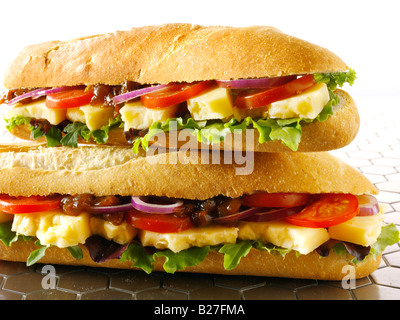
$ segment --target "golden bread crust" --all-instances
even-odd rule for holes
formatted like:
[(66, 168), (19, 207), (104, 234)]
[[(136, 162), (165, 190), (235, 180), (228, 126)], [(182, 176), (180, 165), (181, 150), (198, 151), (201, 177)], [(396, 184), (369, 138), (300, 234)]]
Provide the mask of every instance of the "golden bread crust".
[[(358, 194), (370, 193), (376, 194), (377, 190), (369, 180), (349, 165), (326, 152), (247, 153), (247, 158), (239, 158), (233, 154), (231, 162), (221, 153), (202, 153), (198, 151), (177, 152), (173, 151), (152, 155), (142, 152), (137, 155), (133, 154), (131, 148), (98, 146), (84, 146), (77, 148), (64, 147), (52, 148), (25, 145), (21, 147), (5, 145), (0, 150), (0, 192), (14, 196), (45, 195), (54, 193), (67, 194), (91, 193), (97, 195), (153, 195), (192, 199), (205, 199), (219, 195), (236, 197), (259, 190), (272, 193), (282, 192), (329, 193), (336, 192)], [(237, 171), (247, 167), (247, 171), (241, 172)], [(238, 165), (241, 159), (244, 163)]]
[(118, 85), (128, 80), (146, 84), (178, 82), (187, 82), (216, 79), (226, 80), (231, 79), (269, 77), (297, 74), (322, 73), (348, 70), (347, 65), (337, 56), (327, 49), (283, 33), (275, 28), (262, 26), (240, 27), (205, 26), (178, 23), (134, 28), (127, 31), (120, 31), (65, 41), (51, 41), (25, 47), (14, 60), (5, 74), (4, 85), (8, 88), (26, 88), (105, 84), (110, 85)]

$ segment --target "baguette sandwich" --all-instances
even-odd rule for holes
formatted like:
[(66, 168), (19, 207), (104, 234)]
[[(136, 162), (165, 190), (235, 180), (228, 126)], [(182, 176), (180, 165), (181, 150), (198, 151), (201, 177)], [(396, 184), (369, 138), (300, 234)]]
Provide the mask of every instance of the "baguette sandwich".
[(188, 147), (206, 149), (216, 145), (223, 150), (244, 150), (266, 152), (299, 151), (303, 152), (326, 151), (343, 147), (353, 140), (359, 130), (359, 117), (356, 105), (348, 93), (338, 88), (347, 83), (352, 85), (356, 74), (336, 55), (324, 48), (285, 34), (274, 28), (257, 26), (241, 28), (182, 24), (168, 24), (141, 28), (65, 41), (53, 41), (25, 47), (10, 66), (5, 76), (4, 84), (7, 89), (0, 102), (11, 107), (5, 117), (8, 130), (17, 137), (28, 140), (47, 141), (47, 145), (76, 147), (80, 143), (103, 144), (118, 146), (131, 145), (135, 152), (152, 144), (172, 148)]
[[(175, 151), (149, 156), (142, 150), (135, 154), (127, 147), (91, 146), (48, 148), (44, 145), (17, 144), (0, 147), (0, 240), (0, 260), (26, 261), (28, 265), (36, 263), (75, 265), (129, 269), (141, 269), (148, 273), (153, 271), (206, 273), (339, 280), (348, 275), (345, 266), (351, 266), (354, 278), (366, 277), (378, 267), (384, 247), (400, 241), (395, 225), (385, 225), (376, 200), (377, 189), (356, 170), (326, 152), (314, 153), (255, 153), (253, 175), (235, 175), (235, 164), (203, 164), (196, 153)], [(173, 156), (178, 156), (179, 162), (170, 163)]]

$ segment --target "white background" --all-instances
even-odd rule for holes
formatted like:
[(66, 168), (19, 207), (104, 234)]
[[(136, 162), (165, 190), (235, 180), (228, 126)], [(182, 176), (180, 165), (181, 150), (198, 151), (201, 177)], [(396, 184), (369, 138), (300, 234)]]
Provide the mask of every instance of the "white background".
[(400, 95), (400, 44), (399, 0), (364, 1), (352, 0), (304, 0), (300, 1), (290, 0), (263, 1), (259, 0), (195, 0), (143, 0), (139, 1), (117, 0), (80, 0), (58, 1), (54, 0), (16, 1), (2, 1), (0, 3), (0, 28), (1, 32), (0, 69), (1, 78), (5, 69), (18, 51), (25, 45), (50, 40), (63, 40), (88, 35), (129, 29), (135, 26), (158, 24), (173, 22), (184, 22), (208, 25), (216, 24), (237, 26), (258, 25), (270, 25), (278, 28), (284, 32), (326, 47), (338, 55), (351, 67), (356, 70), (358, 77), (356, 84), (351, 88), (345, 88), (353, 95)]

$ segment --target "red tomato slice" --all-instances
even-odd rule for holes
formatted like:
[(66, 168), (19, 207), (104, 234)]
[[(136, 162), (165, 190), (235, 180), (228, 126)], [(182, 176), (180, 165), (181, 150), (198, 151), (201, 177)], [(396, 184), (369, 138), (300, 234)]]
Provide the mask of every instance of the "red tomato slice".
[(183, 102), (198, 95), (214, 86), (216, 84), (212, 81), (203, 81), (194, 84), (192, 83), (186, 83), (174, 84), (162, 90), (146, 94), (141, 96), (141, 101), (145, 107), (155, 109), (163, 108), (178, 104)]
[(243, 91), (239, 93), (236, 99), (236, 107), (243, 109), (252, 109), (266, 106), (274, 102), (289, 98), (293, 96), (297, 95), (315, 85), (316, 83), (313, 75), (306, 75), (302, 77), (292, 81), (286, 83), (280, 86), (261, 91), (247, 90)]
[(242, 200), (242, 204), (246, 206), (253, 207), (288, 207), (302, 206), (307, 204), (310, 198), (310, 194), (296, 193), (275, 193), (257, 192), (252, 194), (243, 196)]
[(0, 195), (0, 211), (13, 214), (24, 213), (30, 213), (47, 211), (59, 208), (60, 206), (61, 196), (41, 196), (19, 197), (12, 197), (8, 195)]
[(354, 195), (346, 194), (324, 194), (316, 201), (302, 210), (300, 213), (293, 215), (285, 219), (288, 222), (295, 225), (314, 228), (325, 228), (342, 223), (349, 220), (358, 214), (359, 210), (358, 201)]
[(194, 227), (194, 226), (189, 216), (176, 217), (172, 214), (153, 214), (145, 213), (136, 210), (127, 212), (125, 218), (127, 222), (134, 227), (139, 229), (161, 233), (175, 233), (183, 231), (190, 228)]
[(94, 92), (93, 90), (85, 91), (84, 87), (78, 89), (74, 89), (53, 94), (49, 94), (46, 98), (46, 105), (48, 108), (59, 109), (74, 108), (89, 104), (93, 96)]

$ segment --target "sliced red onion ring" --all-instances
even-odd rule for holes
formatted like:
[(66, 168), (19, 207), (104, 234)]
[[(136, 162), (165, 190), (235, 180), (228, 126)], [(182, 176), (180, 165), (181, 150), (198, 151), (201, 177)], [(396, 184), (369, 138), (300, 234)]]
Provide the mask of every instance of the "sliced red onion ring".
[(12, 105), (17, 103), (23, 100), (29, 98), (33, 98), (31, 97), (46, 89), (41, 88), (23, 94), (12, 99), (8, 101), (8, 105)]
[(60, 92), (69, 90), (73, 87), (68, 87), (64, 86), (66, 87), (48, 88), (42, 88), (31, 91), (23, 94), (12, 99), (8, 102), (9, 106), (17, 103), (25, 99), (29, 98), (36, 99), (42, 96), (46, 95)]
[(286, 76), (269, 78), (246, 79), (232, 80), (218, 80), (216, 81), (219, 86), (224, 88), (239, 89), (262, 88), (267, 88), (282, 85), (286, 83), (296, 79), (298, 77), (295, 75)]
[(298, 207), (281, 208), (273, 210), (269, 210), (265, 211), (266, 208), (264, 208), (264, 212), (257, 213), (252, 215), (247, 218), (243, 219), (246, 221), (259, 222), (263, 222), (275, 220), (285, 218), (291, 215), (298, 213), (302, 210), (303, 210), (305, 206), (296, 206)]
[(232, 222), (238, 220), (244, 219), (262, 211), (268, 210), (264, 208), (259, 208), (253, 207), (236, 213), (227, 216), (219, 217), (213, 219), (213, 222), (218, 223), (227, 223)]
[(157, 86), (152, 86), (143, 88), (125, 93), (117, 96), (113, 97), (113, 101), (115, 104), (119, 104), (126, 101), (136, 98), (144, 94), (157, 91), (165, 88), (169, 85), (155, 85)]
[(378, 202), (376, 198), (374, 196), (370, 195), (359, 195), (355, 197), (357, 197), (359, 204), (359, 216), (368, 216), (377, 214), (380, 211)]
[(65, 86), (64, 87), (50, 88), (45, 88), (40, 91), (35, 93), (35, 94), (31, 97), (35, 99), (41, 96), (66, 91), (73, 89), (75, 87)]
[(112, 206), (91, 206), (87, 208), (87, 210), (89, 213), (96, 214), (107, 214), (112, 213), (125, 212), (129, 211), (133, 209), (133, 207), (131, 203), (127, 203), (127, 204)]
[(138, 210), (143, 212), (157, 214), (169, 214), (175, 212), (176, 210), (177, 209), (183, 205), (183, 201), (178, 199), (173, 202), (169, 204), (157, 204), (146, 202), (146, 197), (141, 197), (133, 196), (131, 202), (133, 207)]

